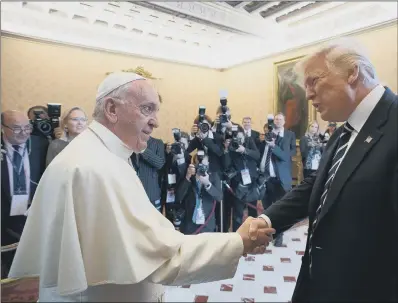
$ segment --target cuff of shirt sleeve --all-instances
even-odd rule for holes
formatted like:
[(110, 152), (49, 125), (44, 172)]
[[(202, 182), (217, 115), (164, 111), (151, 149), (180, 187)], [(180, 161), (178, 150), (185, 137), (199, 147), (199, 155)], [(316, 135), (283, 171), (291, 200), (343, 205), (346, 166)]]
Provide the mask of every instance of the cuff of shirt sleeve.
[(258, 217), (261, 218), (266, 221), (267, 225), (268, 223), (268, 228), (272, 228), (272, 224), (270, 218), (264, 214), (262, 214)]
[(207, 191), (210, 190), (210, 189), (212, 186), (211, 182), (210, 184), (206, 185), (205, 188)]

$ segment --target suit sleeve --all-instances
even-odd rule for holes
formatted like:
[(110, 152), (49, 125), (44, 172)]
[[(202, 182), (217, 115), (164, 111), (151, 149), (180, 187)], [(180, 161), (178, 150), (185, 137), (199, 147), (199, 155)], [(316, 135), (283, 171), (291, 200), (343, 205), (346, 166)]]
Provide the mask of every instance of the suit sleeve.
[(294, 188), (289, 192), (280, 200), (273, 204), (263, 212), (267, 216), (268, 216), (271, 221), (273, 228), (275, 228), (277, 233), (283, 232), (291, 227), (298, 222), (306, 218), (308, 215), (309, 202), (311, 194), (316, 177), (316, 172), (307, 178), (299, 185)]
[(162, 168), (165, 163), (165, 155), (164, 144), (159, 142), (157, 142), (155, 151), (152, 150), (148, 148), (141, 154), (142, 158), (150, 165), (158, 170)]
[(190, 182), (184, 177), (178, 184), (176, 188), (175, 197), (176, 202), (180, 202), (184, 199), (187, 194), (189, 189), (192, 185), (191, 182)]
[[(291, 131), (289, 142), (289, 150), (285, 150), (278, 145), (274, 145), (276, 146), (272, 149), (273, 154), (281, 160), (287, 162), (291, 157), (296, 155), (296, 143), (295, 134), (292, 132)], [(283, 141), (286, 138), (282, 138)]]
[(46, 159), (46, 168), (56, 156), (58, 154), (56, 149), (56, 145), (55, 141), (52, 141), (49, 145), (47, 150)]
[(217, 201), (221, 201), (223, 198), (223, 194), (221, 188), (221, 181), (217, 174), (215, 174), (211, 183), (212, 185), (209, 190), (206, 191)]
[(304, 163), (306, 158), (307, 158), (308, 154), (308, 142), (305, 136), (300, 139), (300, 151), (303, 163)]
[(220, 146), (219, 142), (216, 138), (216, 136), (219, 137), (217, 136), (219, 135), (215, 135), (215, 139), (206, 138), (202, 141), (203, 143), (208, 149), (219, 157), (221, 157), (223, 153), (222, 147)]
[(256, 145), (252, 139), (250, 137), (248, 141), (249, 144), (248, 148), (246, 148), (245, 152), (247, 156), (252, 158), (253, 160), (258, 161), (259, 161), (260, 157), (260, 153)]

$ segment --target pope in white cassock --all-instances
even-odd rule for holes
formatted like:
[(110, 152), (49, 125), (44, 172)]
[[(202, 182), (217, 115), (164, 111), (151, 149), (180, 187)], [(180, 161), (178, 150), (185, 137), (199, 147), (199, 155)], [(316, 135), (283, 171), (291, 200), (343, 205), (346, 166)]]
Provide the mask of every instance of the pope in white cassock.
[(157, 114), (160, 105), (157, 92), (144, 78), (132, 73), (114, 73), (107, 77), (98, 88), (93, 121), (88, 129), (71, 142), (51, 163), (45, 172), (37, 189), (17, 251), (9, 274), (10, 278), (40, 276), (40, 288), (39, 301), (46, 302), (135, 301), (160, 302), (163, 297), (163, 285), (182, 285), (226, 279), (234, 276), (240, 257), (247, 253), (262, 253), (269, 242), (274, 229), (266, 228), (265, 220), (249, 218), (236, 233), (208, 233), (193, 236), (180, 234), (167, 219), (158, 212), (150, 202), (139, 179), (129, 163), (132, 152), (142, 152), (153, 129), (158, 127)]

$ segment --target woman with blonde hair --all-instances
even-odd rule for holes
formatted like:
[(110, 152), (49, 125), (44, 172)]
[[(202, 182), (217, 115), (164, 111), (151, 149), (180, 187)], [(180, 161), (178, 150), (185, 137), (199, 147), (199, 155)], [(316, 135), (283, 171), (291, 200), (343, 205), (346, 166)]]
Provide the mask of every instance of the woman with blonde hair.
[(307, 131), (304, 136), (300, 140), (300, 148), (302, 159), (303, 168), (303, 172), (304, 178), (308, 177), (311, 173), (315, 172), (318, 168), (321, 157), (322, 151), (322, 144), (321, 139), (319, 135), (319, 125), (317, 121), (312, 121), (309, 125)]
[(79, 107), (74, 107), (66, 112), (63, 117), (61, 123), (61, 129), (63, 129), (63, 133), (61, 138), (53, 140), (50, 144), (48, 150), (46, 160), (46, 166), (48, 166), (53, 159), (78, 135), (86, 128), (88, 119), (84, 111)]

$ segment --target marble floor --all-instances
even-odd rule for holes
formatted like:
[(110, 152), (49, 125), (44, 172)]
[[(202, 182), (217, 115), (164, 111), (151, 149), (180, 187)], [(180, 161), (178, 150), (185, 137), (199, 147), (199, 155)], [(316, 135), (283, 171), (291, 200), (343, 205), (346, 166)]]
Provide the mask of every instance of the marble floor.
[(287, 231), (284, 235), (284, 243), (286, 247), (275, 247), (271, 244), (268, 248), (267, 253), (263, 255), (249, 256), (245, 258), (241, 258), (235, 277), (231, 279), (215, 282), (192, 285), (188, 285), (181, 287), (167, 287), (165, 297), (166, 302), (290, 302), (300, 267), (302, 255), (304, 254), (307, 234), (307, 225), (302, 225)]

